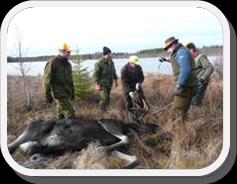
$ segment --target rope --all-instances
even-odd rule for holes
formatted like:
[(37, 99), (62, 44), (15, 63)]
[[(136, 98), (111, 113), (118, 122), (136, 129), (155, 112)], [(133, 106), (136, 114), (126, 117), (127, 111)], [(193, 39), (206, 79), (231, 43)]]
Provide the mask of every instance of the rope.
[(172, 105), (173, 103), (172, 101), (171, 103), (163, 107), (162, 108), (155, 111), (151, 113), (152, 115), (162, 111), (166, 109)]

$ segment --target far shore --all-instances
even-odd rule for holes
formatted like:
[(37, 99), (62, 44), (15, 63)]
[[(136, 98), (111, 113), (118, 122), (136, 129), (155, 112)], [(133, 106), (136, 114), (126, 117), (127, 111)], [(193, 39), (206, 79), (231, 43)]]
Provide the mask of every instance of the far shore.
[[(122, 59), (127, 58), (132, 55), (136, 55), (141, 58), (153, 58), (158, 57), (156, 58), (163, 57), (169, 57), (165, 51), (161, 48), (157, 48), (155, 49), (151, 49), (143, 50), (133, 53), (121, 52), (117, 53), (113, 53), (113, 58), (116, 59)], [(44, 55), (46, 56), (27, 57), (27, 56), (19, 58), (20, 57), (13, 57), (9, 56), (7, 57), (7, 61), (8, 63), (21, 62), (31, 62), (46, 61), (57, 55)], [(223, 46), (211, 46), (207, 47), (204, 47), (199, 49), (202, 53), (208, 56), (222, 56), (223, 54)], [(82, 60), (80, 61), (89, 60), (96, 60), (100, 58), (101, 58), (102, 54), (101, 52), (95, 52), (97, 53), (89, 54), (74, 54), (72, 53), (71, 57), (68, 59), (73, 60)]]

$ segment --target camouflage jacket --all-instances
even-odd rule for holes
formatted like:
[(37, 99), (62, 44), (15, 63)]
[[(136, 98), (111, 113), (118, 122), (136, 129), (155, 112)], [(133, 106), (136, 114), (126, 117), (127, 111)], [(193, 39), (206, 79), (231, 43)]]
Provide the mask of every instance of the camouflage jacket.
[(112, 88), (111, 87), (113, 83), (113, 79), (118, 79), (115, 68), (114, 63), (113, 61), (107, 61), (103, 58), (96, 62), (93, 76), (96, 83), (101, 85)]
[(195, 60), (195, 69), (197, 77), (200, 81), (200, 79), (205, 80), (209, 80), (210, 75), (213, 73), (214, 69), (213, 65), (210, 63), (206, 55), (200, 54), (200, 53), (194, 58)]
[(123, 87), (126, 91), (134, 90), (135, 88), (136, 83), (142, 83), (144, 81), (144, 77), (143, 72), (141, 66), (137, 65), (134, 68), (132, 67), (128, 64), (126, 64), (121, 70), (121, 79)]
[(43, 84), (45, 92), (47, 97), (51, 95), (53, 95), (54, 98), (59, 99), (73, 99), (74, 97), (74, 88), (72, 76), (72, 67), (71, 65), (66, 58), (59, 55), (49, 60), (45, 67), (44, 72)]

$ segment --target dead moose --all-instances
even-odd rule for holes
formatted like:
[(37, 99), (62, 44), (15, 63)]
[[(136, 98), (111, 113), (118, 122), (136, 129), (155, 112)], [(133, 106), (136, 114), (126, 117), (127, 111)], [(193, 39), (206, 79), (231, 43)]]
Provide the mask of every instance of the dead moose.
[[(43, 155), (56, 154), (61, 154), (67, 151), (79, 151), (87, 147), (89, 143), (93, 142), (98, 141), (103, 148), (108, 152), (106, 153), (111, 153), (118, 158), (127, 160), (129, 162), (121, 168), (133, 168), (138, 165), (139, 161), (136, 157), (122, 153), (119, 149), (129, 144), (128, 136), (127, 136), (130, 130), (135, 131), (139, 131), (139, 124), (135, 123), (128, 123), (126, 124), (121, 121), (114, 119), (88, 120), (84, 120), (77, 118), (69, 118), (71, 119), (51, 120), (47, 121), (41, 120), (34, 122), (29, 123), (26, 128), (24, 132), (14, 141), (8, 145), (9, 152), (12, 153), (21, 145), (26, 145), (25, 142), (28, 145), (26, 151), (31, 155), (38, 153)], [(142, 128), (146, 127), (146, 132), (152, 132), (154, 133), (157, 129), (157, 125), (148, 123)]]

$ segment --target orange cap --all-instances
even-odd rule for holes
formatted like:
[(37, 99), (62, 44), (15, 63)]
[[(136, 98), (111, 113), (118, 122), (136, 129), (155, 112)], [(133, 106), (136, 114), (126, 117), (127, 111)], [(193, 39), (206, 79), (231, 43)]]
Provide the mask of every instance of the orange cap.
[(67, 43), (64, 42), (63, 47), (64, 48), (58, 49), (60, 50), (70, 52), (72, 51), (70, 47)]

